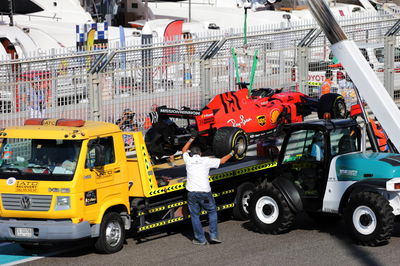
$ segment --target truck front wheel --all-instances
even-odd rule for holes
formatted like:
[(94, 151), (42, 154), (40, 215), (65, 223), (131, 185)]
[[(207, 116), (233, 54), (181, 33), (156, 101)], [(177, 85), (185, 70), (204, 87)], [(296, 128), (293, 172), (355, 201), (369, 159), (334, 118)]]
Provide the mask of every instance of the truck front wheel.
[(251, 197), (249, 209), (250, 213), (250, 218), (251, 222), (259, 232), (264, 233), (274, 234), (278, 234), (288, 230), (293, 223), (294, 219), (294, 215), (285, 199), (280, 191), (271, 184), (267, 183), (265, 187), (260, 190), (256, 191)]
[(108, 254), (117, 252), (122, 249), (125, 237), (125, 230), (124, 223), (121, 217), (118, 213), (114, 212), (108, 212), (103, 218), (100, 229), (100, 234), (98, 239), (96, 240), (95, 245), (96, 250), (101, 253)]
[(355, 241), (362, 245), (375, 246), (387, 243), (391, 236), (394, 226), (394, 217), (393, 210), (389, 203), (382, 195), (369, 192), (360, 192), (352, 197), (345, 211), (345, 221), (352, 236)]

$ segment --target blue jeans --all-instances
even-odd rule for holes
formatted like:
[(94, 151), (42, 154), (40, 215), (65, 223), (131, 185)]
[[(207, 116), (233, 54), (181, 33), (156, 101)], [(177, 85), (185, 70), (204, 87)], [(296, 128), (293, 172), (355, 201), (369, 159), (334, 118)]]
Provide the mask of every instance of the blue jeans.
[(218, 238), (218, 230), (217, 226), (218, 222), (218, 218), (216, 204), (211, 192), (188, 192), (188, 206), (191, 217), (191, 220), (194, 233), (194, 238), (201, 242), (205, 242), (206, 240), (203, 228), (200, 219), (200, 214), (201, 208), (208, 212), (209, 224), (209, 230), (210, 238)]

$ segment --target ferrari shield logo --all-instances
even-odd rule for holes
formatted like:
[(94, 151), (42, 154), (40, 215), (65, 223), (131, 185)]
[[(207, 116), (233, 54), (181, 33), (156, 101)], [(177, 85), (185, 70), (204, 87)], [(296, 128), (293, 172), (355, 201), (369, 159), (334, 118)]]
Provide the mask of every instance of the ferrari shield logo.
[(271, 124), (276, 124), (280, 114), (280, 111), (277, 109), (273, 109), (275, 110), (272, 110), (270, 114), (270, 118)]
[(257, 116), (257, 120), (260, 126), (264, 126), (266, 123), (266, 117), (263, 115), (259, 115), (261, 116)]

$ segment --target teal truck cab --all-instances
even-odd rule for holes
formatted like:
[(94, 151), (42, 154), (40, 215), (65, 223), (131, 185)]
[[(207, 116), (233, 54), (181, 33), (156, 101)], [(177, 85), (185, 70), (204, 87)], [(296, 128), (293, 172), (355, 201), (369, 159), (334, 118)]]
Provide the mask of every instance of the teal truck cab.
[(322, 218), (327, 215), (331, 220), (333, 215), (343, 216), (350, 233), (357, 243), (374, 246), (388, 241), (394, 228), (395, 216), (400, 215), (400, 154), (391, 153), (365, 152), (365, 129), (359, 126), (356, 120), (319, 120), (288, 125), (284, 127), (286, 134), (276, 168), (272, 178), (262, 184), (251, 197), (249, 210), (252, 223), (257, 230), (263, 233), (277, 234), (288, 230), (293, 223), (295, 214), (304, 210), (314, 218)]

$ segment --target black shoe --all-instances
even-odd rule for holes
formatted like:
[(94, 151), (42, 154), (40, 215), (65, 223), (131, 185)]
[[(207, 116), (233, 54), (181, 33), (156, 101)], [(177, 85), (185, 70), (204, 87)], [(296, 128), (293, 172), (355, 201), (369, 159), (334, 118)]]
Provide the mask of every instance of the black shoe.
[(223, 242), (217, 238), (211, 238), (210, 241), (211, 244), (219, 244)]
[(201, 242), (195, 239), (193, 239), (192, 242), (192, 244), (199, 245), (207, 245), (207, 241)]

